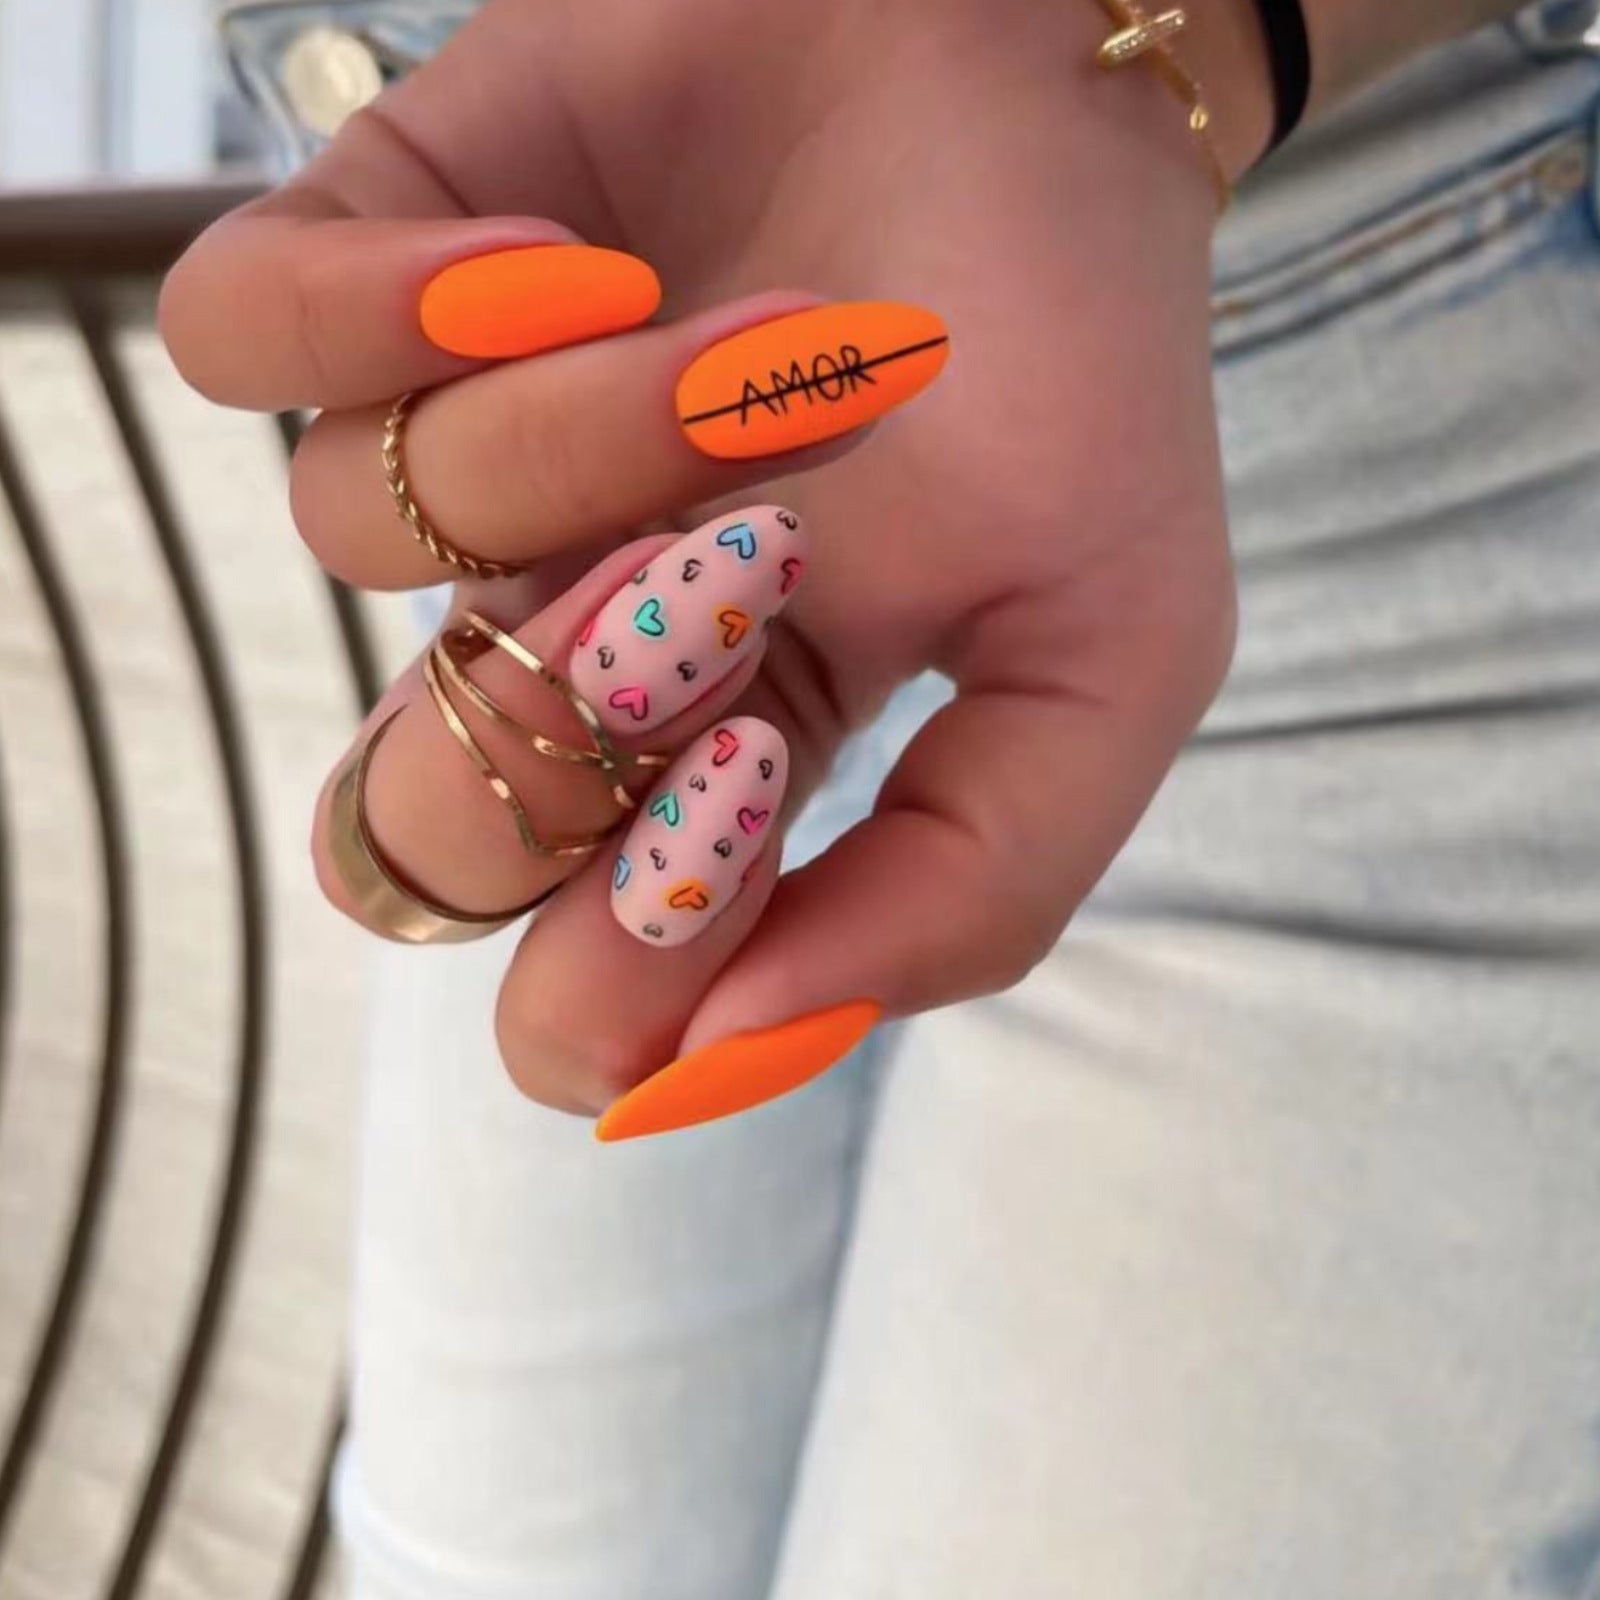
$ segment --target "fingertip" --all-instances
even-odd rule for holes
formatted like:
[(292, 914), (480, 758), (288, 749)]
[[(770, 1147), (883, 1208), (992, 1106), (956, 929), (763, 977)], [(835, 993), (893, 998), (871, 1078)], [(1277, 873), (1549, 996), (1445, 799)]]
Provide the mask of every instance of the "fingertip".
[(645, 1080), (607, 1108), (596, 1123), (595, 1138), (602, 1143), (615, 1143), (698, 1125), (756, 1107), (800, 1088), (839, 1062), (877, 1026), (885, 1012), (876, 1001), (863, 999), (847, 1002), (771, 1027), (733, 1035), (684, 1056)]

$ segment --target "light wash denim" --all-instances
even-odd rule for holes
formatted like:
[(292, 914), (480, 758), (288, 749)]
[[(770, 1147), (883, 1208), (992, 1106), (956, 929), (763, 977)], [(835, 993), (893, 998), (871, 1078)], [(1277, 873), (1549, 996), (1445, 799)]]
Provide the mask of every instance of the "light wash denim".
[[(597, 1148), (586, 1125), (520, 1102), (497, 1067), (489, 1017), (507, 944), (390, 954), (374, 1023), (362, 1198), (354, 1424), (338, 1504), (365, 1600), (1600, 1600), (1600, 259), (1595, 156), (1600, 60), (1533, 57), (1496, 29), (1426, 60), (1286, 151), (1242, 199), (1219, 244), (1216, 365), (1244, 623), (1233, 679), (1117, 867), (1056, 953), (1015, 992), (921, 1020), (800, 1093), (743, 1117), (653, 1142)], [(811, 848), (865, 808), (882, 767), (941, 690), (908, 690), (810, 816)]]

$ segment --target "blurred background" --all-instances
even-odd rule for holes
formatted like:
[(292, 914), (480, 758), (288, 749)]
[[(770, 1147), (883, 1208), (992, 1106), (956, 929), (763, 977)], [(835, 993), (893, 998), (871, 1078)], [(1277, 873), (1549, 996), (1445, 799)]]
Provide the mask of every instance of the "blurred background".
[(247, 164), (259, 159), (260, 143), (223, 59), (213, 0), (0, 0), (0, 184), (14, 188), (76, 183), (97, 178), (189, 178), (209, 173), (220, 165)]
[(404, 618), (331, 585), (304, 555), (286, 516), (283, 470), (301, 419), (224, 413), (182, 387), (153, 330), (159, 276), (191, 235), (308, 151), (460, 13), (448, 4), (247, 5), (229, 15), (230, 62), (211, 0), (0, 0), (0, 1600), (303, 1600), (341, 1592), (326, 1534), (325, 1492), (343, 1418), (351, 1159), (367, 950), (318, 901), (304, 850), (311, 800), (381, 679), (406, 651)]

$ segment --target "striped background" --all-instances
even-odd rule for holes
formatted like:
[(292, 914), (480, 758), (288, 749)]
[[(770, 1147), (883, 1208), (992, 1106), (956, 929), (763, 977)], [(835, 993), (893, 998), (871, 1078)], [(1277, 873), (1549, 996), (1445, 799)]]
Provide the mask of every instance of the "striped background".
[(342, 1344), (365, 943), (319, 903), (304, 848), (311, 797), (405, 636), (399, 611), (358, 605), (317, 573), (288, 526), (282, 484), (288, 423), (221, 411), (187, 392), (151, 329), (152, 283), (7, 277), (0, 257), (0, 1600), (331, 1597), (339, 1584), (324, 1542), (323, 1487), (342, 1412)]

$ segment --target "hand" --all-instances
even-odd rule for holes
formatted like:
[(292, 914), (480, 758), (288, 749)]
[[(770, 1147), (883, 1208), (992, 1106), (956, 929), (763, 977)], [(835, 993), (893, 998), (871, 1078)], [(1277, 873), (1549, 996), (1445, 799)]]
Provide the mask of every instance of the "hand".
[[(626, 533), (684, 506), (724, 503), (771, 473), (801, 473), (762, 492), (805, 516), (811, 571), (736, 707), (776, 724), (793, 751), (792, 801), (822, 779), (839, 744), (899, 682), (931, 665), (953, 677), (959, 696), (920, 733), (887, 782), (872, 818), (775, 888), (770, 860), (705, 936), (675, 951), (647, 948), (607, 911), (611, 852), (584, 868), (528, 930), (505, 977), (498, 1029), (511, 1074), (536, 1099), (592, 1111), (681, 1054), (607, 1131), (629, 1133), (716, 1113), (823, 1066), (853, 1028), (799, 1027), (807, 1059), (766, 1081), (734, 1069), (787, 1051), (716, 1043), (865, 999), (900, 1015), (1010, 985), (1047, 951), (1129, 833), (1226, 672), (1234, 609), (1210, 390), (1207, 294), (1214, 193), (1174, 102), (1153, 74), (1092, 68), (1105, 20), (1091, 0), (817, 0), (803, 7), (752, 7), (729, 0), (627, 0), (535, 7), (499, 0), (426, 67), (353, 122), (301, 179), (215, 227), (176, 269), (163, 300), (163, 330), (184, 373), (219, 400), (259, 407), (326, 406), (294, 465), (293, 496), (301, 531), (329, 568), (372, 587), (430, 583), (441, 573), (395, 521), (378, 466), (378, 437), (392, 396), (439, 383), (412, 426), (407, 460), (433, 521), (465, 549), (501, 559), (546, 557), (539, 579), (464, 588), (462, 599), (509, 625)], [(724, 333), (819, 297), (902, 301), (936, 310), (953, 338), (943, 379), (867, 439), (751, 461), (713, 460), (687, 442), (672, 412), (677, 374)], [(416, 321), (422, 286), (447, 263), (500, 246), (569, 236), (540, 217), (649, 261), (667, 288), (663, 318), (645, 328), (488, 368), (430, 344)], [(521, 854), (504, 816), (440, 724), (412, 672), (379, 714), (407, 704), (372, 764), (370, 814), (386, 853), (446, 904), (485, 911), (539, 891), (552, 869)], [(531, 628), (559, 651), (637, 560), (617, 555)], [(327, 870), (326, 805), (316, 849), (332, 898), (349, 902)], [(517, 781), (550, 788), (549, 765), (525, 762)]]

